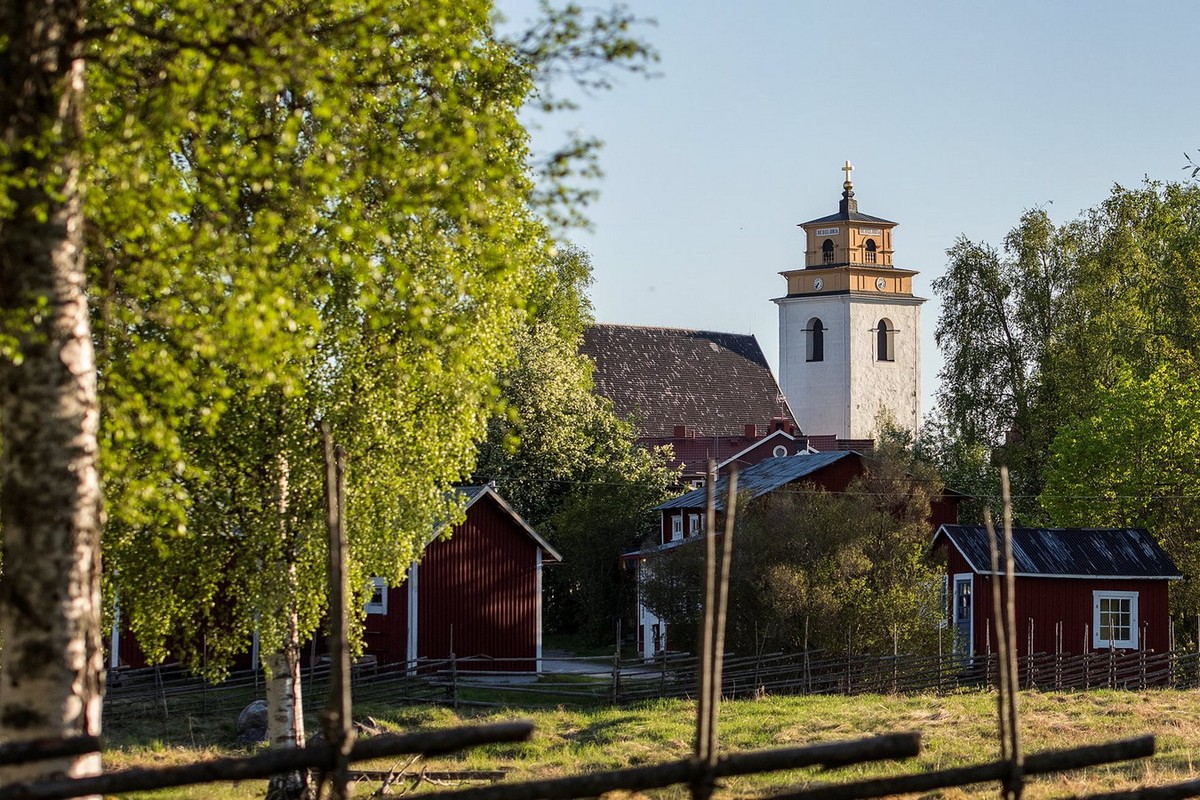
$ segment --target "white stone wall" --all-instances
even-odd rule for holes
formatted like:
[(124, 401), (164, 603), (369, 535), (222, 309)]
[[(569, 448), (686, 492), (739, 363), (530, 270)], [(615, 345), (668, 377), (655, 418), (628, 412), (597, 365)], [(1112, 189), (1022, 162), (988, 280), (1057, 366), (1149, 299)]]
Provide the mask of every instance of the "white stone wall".
[[(887, 407), (900, 425), (916, 431), (920, 420), (920, 306), (923, 299), (910, 297), (846, 295), (834, 295), (779, 298), (780, 386), (802, 431), (811, 434), (836, 434), (843, 438), (873, 438), (879, 411)], [(876, 326), (881, 318), (888, 318), (896, 328), (894, 362), (876, 361)], [(813, 316), (819, 318), (826, 327), (824, 361), (807, 362), (807, 329)]]
[[(849, 351), (849, 295), (844, 295), (779, 298), (780, 338), (780, 386), (802, 431), (806, 433), (836, 433), (845, 436), (850, 424), (850, 391), (851, 381)], [(825, 327), (824, 346), (824, 360), (820, 362), (807, 362), (807, 341), (806, 328), (813, 317), (819, 318)]]
[[(920, 422), (920, 300), (914, 298), (899, 302), (894, 297), (883, 303), (870, 298), (856, 298), (850, 305), (850, 324), (853, 355), (850, 371), (850, 390), (852, 397), (848, 438), (871, 438), (875, 436), (879, 412), (886, 408), (900, 426), (916, 431)], [(893, 361), (878, 361), (876, 351), (876, 328), (882, 318), (889, 319), (896, 329), (894, 338), (895, 356)]]

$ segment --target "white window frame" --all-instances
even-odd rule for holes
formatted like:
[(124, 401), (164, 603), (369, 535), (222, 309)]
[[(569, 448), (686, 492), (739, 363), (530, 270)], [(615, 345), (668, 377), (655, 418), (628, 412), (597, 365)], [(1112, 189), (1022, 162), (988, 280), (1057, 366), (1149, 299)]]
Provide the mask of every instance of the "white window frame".
[[(388, 588), (386, 580), (380, 577), (372, 577), (368, 583), (369, 592), (367, 601), (365, 605), (365, 614), (378, 614), (383, 615), (387, 614), (388, 602)], [(373, 600), (377, 589), (381, 599), (378, 601)]]
[[(1139, 645), (1139, 628), (1140, 624), (1138, 604), (1139, 593), (1135, 591), (1093, 590), (1092, 643), (1094, 649), (1137, 649)], [(1128, 638), (1109, 640), (1101, 637), (1100, 607), (1102, 599), (1129, 600), (1130, 621)]]
[(698, 513), (688, 513), (688, 536), (697, 536), (703, 532), (702, 521), (701, 523), (702, 516)]
[(683, 536), (683, 519), (681, 514), (676, 514), (671, 517), (671, 527), (670, 542), (682, 540)]

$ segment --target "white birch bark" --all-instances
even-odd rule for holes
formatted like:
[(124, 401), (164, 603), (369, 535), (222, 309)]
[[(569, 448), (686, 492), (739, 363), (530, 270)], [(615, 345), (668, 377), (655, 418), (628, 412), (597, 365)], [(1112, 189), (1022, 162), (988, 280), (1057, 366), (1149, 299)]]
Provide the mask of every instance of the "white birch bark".
[[(10, 209), (0, 220), (0, 315), (6, 340), (0, 358), (0, 518), (3, 529), (3, 576), (0, 580), (0, 742), (100, 733), (103, 666), (100, 632), (100, 496), (96, 462), (98, 415), (95, 367), (84, 285), (82, 218), (78, 182), (83, 61), (78, 55), (83, 13), (82, 0), (7, 0), (0, 4), (0, 99), (0, 149), (6, 162), (30, 178), (9, 188)], [(99, 754), (0, 768), (0, 784), (55, 775), (80, 776), (99, 772)]]
[[(267, 673), (268, 741), (271, 749), (286, 749), (304, 747), (305, 735), (301, 677), (299, 623), (295, 609), (289, 608), (282, 612), (287, 616), (287, 638), (280, 650), (264, 655), (263, 662)], [(275, 776), (269, 781), (267, 797), (271, 800), (295, 800), (307, 794), (308, 777), (306, 772), (300, 771)], [(279, 458), (278, 493), (278, 508), (280, 535), (286, 541), (288, 535), (286, 523), (289, 486), (289, 466), (286, 456), (281, 454)], [(295, 585), (295, 561), (288, 563), (286, 572), (289, 587)], [(281, 596), (288, 597), (286, 590)]]

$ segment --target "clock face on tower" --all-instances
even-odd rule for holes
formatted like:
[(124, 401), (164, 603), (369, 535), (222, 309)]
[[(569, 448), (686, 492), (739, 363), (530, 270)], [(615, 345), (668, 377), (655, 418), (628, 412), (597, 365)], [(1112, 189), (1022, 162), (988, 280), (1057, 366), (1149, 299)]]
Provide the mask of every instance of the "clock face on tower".
[(821, 290), (823, 286), (823, 279), (819, 277), (814, 279), (813, 284), (813, 289), (817, 291)]
[(880, 276), (876, 281), (875, 285), (877, 289), (882, 291), (886, 286), (886, 279)]

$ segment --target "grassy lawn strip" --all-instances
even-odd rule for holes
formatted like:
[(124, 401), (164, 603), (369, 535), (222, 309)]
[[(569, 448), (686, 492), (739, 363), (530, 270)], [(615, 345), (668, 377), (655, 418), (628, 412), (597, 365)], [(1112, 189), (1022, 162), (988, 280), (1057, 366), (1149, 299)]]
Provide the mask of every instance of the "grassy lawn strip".
[[(824, 773), (816, 769), (728, 779), (725, 790), (739, 796), (768, 794), (776, 790), (982, 763), (999, 757), (995, 731), (995, 696), (984, 692), (942, 696), (769, 697), (761, 700), (727, 702), (721, 708), (721, 744), (723, 753), (847, 739), (889, 732), (916, 731), (922, 733), (922, 755), (912, 762), (871, 764)], [(356, 718), (370, 716), (389, 730), (405, 731), (524, 718), (535, 722), (538, 732), (532, 742), (482, 747), (470, 752), (414, 763), (411, 770), (507, 770), (508, 781), (565, 776), (581, 772), (646, 765), (684, 757), (691, 751), (695, 707), (687, 701), (660, 701), (624, 709), (542, 710), (451, 709), (431, 706), (388, 708), (377, 704), (356, 708)], [(1072, 693), (1022, 693), (1021, 700), (1023, 745), (1027, 752), (1086, 745), (1151, 733), (1158, 736), (1158, 754), (1151, 759), (1034, 780), (1025, 794), (1028, 798), (1051, 797), (1181, 781), (1198, 777), (1192, 754), (1200, 752), (1200, 693), (1171, 691), (1131, 692), (1096, 691)], [(248, 751), (231, 745), (234, 721), (190, 719), (111, 728), (106, 762), (109, 769), (184, 761)], [(261, 798), (264, 786), (247, 784), (233, 787), (210, 787), (142, 795), (148, 798)], [(994, 784), (946, 792), (943, 797), (995, 796)], [(388, 769), (405, 765), (401, 762), (363, 764), (363, 768)], [(684, 797), (687, 790), (676, 788), (656, 793), (664, 797)]]

